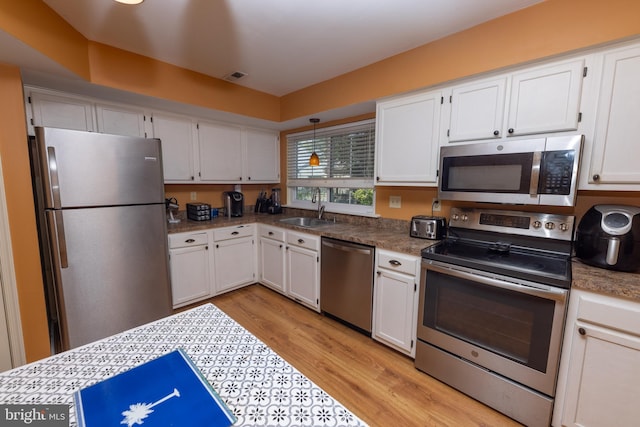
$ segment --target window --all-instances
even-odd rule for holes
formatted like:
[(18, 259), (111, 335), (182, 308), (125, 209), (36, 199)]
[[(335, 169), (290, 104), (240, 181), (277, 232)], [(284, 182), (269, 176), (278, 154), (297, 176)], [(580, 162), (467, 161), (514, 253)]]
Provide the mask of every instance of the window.
[[(318, 205), (312, 202), (319, 187), (321, 200), (327, 211), (352, 214), (371, 215), (375, 214), (374, 171), (375, 137), (375, 119), (338, 126), (316, 129), (315, 139), (312, 131), (287, 135), (287, 169), (288, 205), (293, 207), (315, 209)], [(309, 166), (309, 158), (314, 149), (320, 158), (320, 165), (315, 167)]]

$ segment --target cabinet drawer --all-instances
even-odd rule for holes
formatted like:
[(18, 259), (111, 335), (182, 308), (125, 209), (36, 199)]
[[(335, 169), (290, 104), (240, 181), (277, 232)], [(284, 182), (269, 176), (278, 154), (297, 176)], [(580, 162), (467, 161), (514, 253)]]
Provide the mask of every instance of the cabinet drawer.
[(218, 241), (248, 236), (252, 236), (254, 233), (254, 224), (248, 225), (241, 225), (234, 227), (227, 227), (213, 230), (213, 237), (214, 241)]
[(315, 251), (319, 251), (320, 247), (320, 239), (319, 237), (303, 233), (300, 233), (292, 231), (288, 231), (286, 240), (288, 244), (309, 249)]
[(188, 234), (169, 234), (169, 248), (171, 249), (187, 247), (193, 246), (204, 245), (208, 244), (208, 240), (207, 233), (192, 233)]
[(265, 237), (280, 241), (285, 241), (285, 230), (280, 228), (264, 225), (259, 226), (259, 232), (261, 237)]
[(378, 250), (378, 256), (377, 267), (399, 272), (411, 275), (415, 275), (420, 263), (419, 258), (394, 252), (391, 252), (383, 250)]
[(574, 295), (579, 298), (578, 313), (577, 318), (586, 322), (597, 324), (634, 335), (640, 336), (640, 304), (632, 301), (600, 295), (595, 295), (575, 292)]

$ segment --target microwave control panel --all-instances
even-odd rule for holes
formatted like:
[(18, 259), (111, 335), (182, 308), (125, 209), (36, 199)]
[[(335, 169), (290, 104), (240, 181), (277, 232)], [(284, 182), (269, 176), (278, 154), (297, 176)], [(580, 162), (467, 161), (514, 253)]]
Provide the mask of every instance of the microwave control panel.
[(570, 194), (575, 158), (575, 150), (564, 150), (560, 151), (550, 151), (543, 154), (541, 165), (540, 177), (538, 189), (539, 194), (549, 194), (566, 195)]

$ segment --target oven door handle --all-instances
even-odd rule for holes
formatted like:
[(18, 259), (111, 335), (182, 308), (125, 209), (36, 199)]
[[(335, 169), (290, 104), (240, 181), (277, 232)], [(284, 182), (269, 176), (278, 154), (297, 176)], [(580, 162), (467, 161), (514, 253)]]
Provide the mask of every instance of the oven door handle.
[(563, 289), (540, 285), (540, 288), (509, 282), (475, 273), (459, 270), (452, 267), (444, 267), (434, 263), (430, 263), (424, 268), (452, 276), (508, 290), (512, 290), (530, 295), (552, 300), (564, 302), (566, 298), (567, 291)]

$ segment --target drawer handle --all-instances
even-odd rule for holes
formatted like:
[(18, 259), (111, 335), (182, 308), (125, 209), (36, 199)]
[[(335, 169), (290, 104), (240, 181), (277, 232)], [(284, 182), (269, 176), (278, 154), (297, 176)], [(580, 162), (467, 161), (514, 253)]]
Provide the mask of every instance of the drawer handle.
[(195, 239), (190, 239), (192, 238), (185, 240), (185, 243), (194, 243), (195, 241)]
[(401, 262), (400, 262), (396, 260), (390, 260), (389, 263), (394, 266), (398, 266), (402, 265)]
[(272, 236), (270, 235), (274, 235), (275, 234), (271, 231), (269, 231), (268, 234), (268, 235)]
[(238, 231), (234, 231), (230, 234), (235, 235), (239, 234), (239, 232)]
[(304, 240), (300, 238), (299, 240), (298, 238), (298, 243), (303, 244), (305, 241)]

